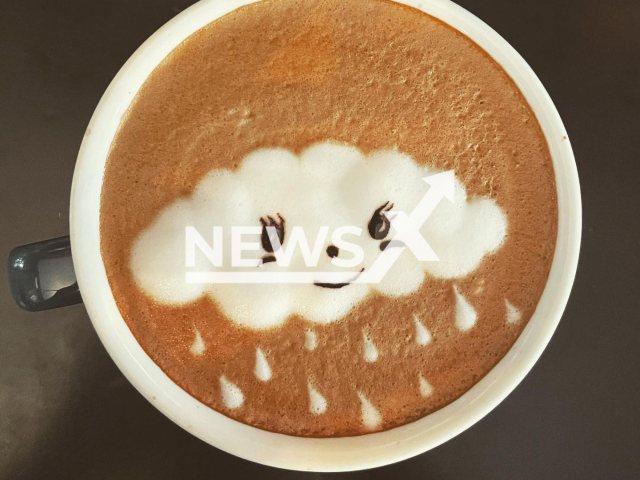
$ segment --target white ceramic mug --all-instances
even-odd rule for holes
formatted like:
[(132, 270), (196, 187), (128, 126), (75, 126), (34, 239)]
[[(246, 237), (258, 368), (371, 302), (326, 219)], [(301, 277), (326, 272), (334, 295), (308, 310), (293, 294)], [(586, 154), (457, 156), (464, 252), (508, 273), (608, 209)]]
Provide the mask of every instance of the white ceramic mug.
[[(300, 470), (323, 471), (342, 471), (369, 468), (396, 462), (429, 450), (467, 429), (500, 403), (516, 386), (533, 366), (552, 336), (567, 302), (576, 271), (581, 235), (581, 203), (577, 171), (571, 147), (561, 120), (549, 96), (532, 70), (510, 45), (482, 21), (449, 0), (399, 0), (439, 19), (468, 36), (493, 57), (514, 80), (533, 110), (542, 128), (550, 149), (556, 178), (559, 211), (557, 245), (548, 281), (535, 313), (514, 345), (503, 359), (479, 382), (453, 403), (415, 422), (386, 431), (353, 437), (331, 438), (303, 438), (269, 432), (232, 420), (201, 403), (179, 387), (154, 363), (137, 342), (120, 314), (109, 286), (100, 251), (99, 210), (104, 169), (109, 149), (122, 117), (146, 79), (163, 59), (186, 38), (212, 21), (254, 0), (203, 0), (178, 15), (149, 38), (130, 58), (111, 83), (96, 109), (88, 127), (79, 153), (73, 180), (70, 210), (70, 239), (75, 273), (82, 297), (97, 333), (114, 361), (129, 380), (152, 404), (180, 426), (211, 445), (243, 458), (271, 466)], [(24, 257), (18, 256), (14, 266), (25, 268)], [(64, 296), (58, 296), (58, 303), (69, 303)]]

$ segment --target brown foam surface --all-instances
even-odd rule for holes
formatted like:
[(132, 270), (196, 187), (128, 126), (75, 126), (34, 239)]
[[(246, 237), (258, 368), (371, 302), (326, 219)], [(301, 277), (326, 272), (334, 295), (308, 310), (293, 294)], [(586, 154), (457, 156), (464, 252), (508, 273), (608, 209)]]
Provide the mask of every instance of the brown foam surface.
[[(175, 382), (199, 400), (232, 418), (264, 429), (302, 436), (341, 436), (365, 433), (358, 390), (379, 410), (383, 420), (378, 429), (388, 429), (415, 420), (452, 402), (477, 382), (505, 355), (532, 315), (546, 282), (556, 242), (557, 204), (553, 169), (546, 142), (530, 109), (505, 72), (468, 38), (421, 12), (380, 0), (272, 0), (243, 8), (213, 23), (189, 38), (155, 70), (137, 96), (121, 126), (109, 156), (102, 195), (101, 220), (101, 248), (110, 284), (122, 315), (142, 347)], [(128, 265), (133, 239), (171, 202), (190, 193), (207, 172), (215, 168), (235, 169), (244, 156), (259, 147), (284, 147), (297, 152), (321, 140), (338, 140), (354, 145), (364, 152), (395, 147), (420, 163), (440, 169), (454, 169), (470, 196), (490, 196), (506, 212), (509, 225), (505, 244), (466, 278), (453, 281), (428, 278), (416, 293), (396, 299), (373, 294), (340, 321), (322, 327), (293, 316), (283, 327), (258, 333), (232, 324), (208, 298), (178, 308), (159, 305), (137, 288)], [(455, 327), (454, 283), (479, 314), (475, 327), (464, 333)], [(240, 408), (228, 410), (221, 401), (221, 374), (240, 388), (246, 399)], [(310, 377), (328, 403), (323, 415), (310, 414), (307, 382)], [(254, 375), (257, 346), (265, 352), (274, 376), (264, 383)], [(374, 364), (363, 361), (362, 328), (374, 339), (380, 355)], [(416, 344), (415, 314), (433, 335), (427, 347)], [(522, 320), (514, 325), (506, 322), (505, 298), (522, 311)], [(196, 328), (201, 334), (207, 350), (200, 357), (190, 354)], [(304, 349), (305, 329), (314, 329), (320, 342), (314, 352)], [(419, 373), (433, 386), (433, 393), (425, 399), (420, 395)]]

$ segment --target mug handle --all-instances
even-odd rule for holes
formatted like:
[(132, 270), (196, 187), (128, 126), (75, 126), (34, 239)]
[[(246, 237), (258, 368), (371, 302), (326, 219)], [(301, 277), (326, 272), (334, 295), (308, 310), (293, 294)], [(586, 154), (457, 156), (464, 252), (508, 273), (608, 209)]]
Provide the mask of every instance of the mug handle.
[(82, 299), (75, 276), (71, 253), (70, 237), (66, 236), (17, 247), (10, 252), (8, 260), (8, 273), (13, 297), (16, 303), (23, 309), (29, 311), (41, 311), (81, 303)]

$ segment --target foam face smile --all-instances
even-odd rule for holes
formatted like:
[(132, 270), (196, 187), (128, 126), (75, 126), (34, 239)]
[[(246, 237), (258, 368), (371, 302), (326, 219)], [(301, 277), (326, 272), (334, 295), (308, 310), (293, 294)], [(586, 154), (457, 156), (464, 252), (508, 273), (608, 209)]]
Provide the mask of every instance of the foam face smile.
[(349, 285), (357, 279), (364, 270), (364, 268), (361, 268), (363, 269), (350, 280), (348, 282), (342, 283), (332, 283), (314, 282), (314, 285), (319, 287), (326, 288), (331, 288), (335, 289), (344, 287)]
[[(178, 200), (164, 209), (150, 226), (138, 236), (131, 253), (131, 268), (138, 286), (161, 304), (176, 305), (193, 302), (206, 295), (212, 298), (232, 322), (254, 329), (272, 328), (282, 324), (292, 315), (299, 315), (312, 322), (327, 323), (339, 320), (372, 292), (394, 297), (412, 293), (420, 287), (426, 275), (442, 278), (462, 278), (476, 269), (484, 257), (498, 249), (506, 236), (507, 218), (498, 205), (489, 198), (467, 198), (464, 186), (456, 179), (454, 202), (441, 201), (419, 231), (440, 258), (440, 262), (418, 262), (410, 252), (404, 251), (379, 284), (347, 283), (271, 284), (186, 284), (185, 276), (185, 226), (193, 226), (207, 239), (214, 226), (223, 226), (223, 245), (230, 245), (232, 226), (263, 226), (263, 235), (256, 238), (257, 250), (243, 252), (243, 258), (262, 260), (260, 268), (266, 271), (292, 271), (345, 272), (331, 260), (352, 258), (353, 254), (330, 244), (330, 235), (315, 267), (307, 267), (299, 249), (295, 250), (288, 267), (279, 266), (264, 230), (268, 225), (274, 228), (284, 248), (290, 237), (290, 227), (302, 226), (311, 249), (321, 227), (328, 227), (330, 232), (344, 226), (357, 226), (362, 234), (348, 236), (348, 241), (361, 247), (365, 255), (362, 264), (352, 268), (355, 280), (360, 273), (372, 265), (384, 249), (402, 246), (392, 241), (394, 230), (385, 214), (393, 210), (411, 213), (429, 187), (421, 179), (438, 172), (420, 166), (409, 156), (395, 150), (384, 150), (365, 155), (355, 147), (325, 141), (311, 146), (298, 155), (283, 149), (260, 149), (245, 157), (236, 171), (214, 170), (203, 179), (189, 198)], [(218, 269), (202, 255), (196, 257), (195, 271), (214, 271)], [(223, 265), (231, 265), (230, 248), (223, 252)]]

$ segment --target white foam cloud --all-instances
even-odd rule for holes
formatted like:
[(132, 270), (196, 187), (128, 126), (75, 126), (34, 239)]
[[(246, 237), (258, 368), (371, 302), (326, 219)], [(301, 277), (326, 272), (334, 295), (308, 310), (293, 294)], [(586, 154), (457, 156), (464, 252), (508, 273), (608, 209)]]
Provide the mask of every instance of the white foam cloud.
[[(285, 220), (284, 248), (292, 226), (302, 226), (311, 247), (321, 226), (329, 226), (329, 232), (316, 271), (346, 271), (331, 263), (331, 257), (324, 252), (331, 243), (331, 232), (342, 225), (362, 228), (361, 236), (347, 235), (345, 239), (362, 247), (365, 254), (363, 264), (346, 270), (357, 272), (372, 265), (381, 252), (381, 240), (390, 240), (394, 233), (393, 226), (385, 239), (377, 240), (369, 236), (368, 225), (374, 211), (386, 202), (393, 202), (394, 209), (410, 214), (429, 188), (422, 178), (439, 172), (418, 165), (412, 158), (395, 150), (378, 151), (366, 156), (355, 147), (325, 141), (309, 147), (299, 155), (283, 149), (260, 149), (248, 155), (236, 171), (214, 170), (203, 179), (190, 197), (177, 200), (162, 211), (155, 220), (135, 241), (131, 255), (131, 267), (138, 286), (160, 303), (177, 305), (195, 301), (208, 294), (232, 321), (251, 328), (260, 329), (278, 326), (295, 313), (316, 323), (328, 323), (340, 319), (374, 290), (389, 296), (407, 295), (417, 290), (427, 274), (441, 278), (462, 278), (474, 271), (484, 257), (500, 247), (506, 234), (507, 218), (497, 204), (489, 198), (468, 198), (462, 184), (456, 179), (453, 203), (443, 199), (419, 231), (440, 258), (440, 262), (419, 262), (407, 248), (379, 284), (354, 283), (338, 289), (330, 289), (311, 284), (190, 284), (185, 281), (185, 271), (231, 271), (231, 226), (260, 226), (260, 217), (281, 215)], [(211, 245), (214, 226), (223, 226), (223, 268), (215, 267), (198, 251), (194, 268), (185, 268), (185, 226), (193, 226)], [(308, 271), (297, 248), (289, 267), (279, 267), (275, 261), (258, 267), (262, 271)], [(259, 244), (259, 250), (243, 252), (243, 258), (261, 259), (268, 254)], [(260, 243), (260, 237), (247, 235), (243, 241)], [(339, 257), (351, 258), (351, 253), (341, 251)], [(243, 267), (248, 271), (256, 271), (256, 267)]]

